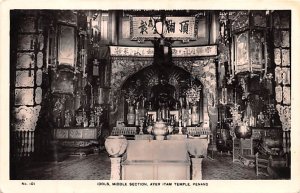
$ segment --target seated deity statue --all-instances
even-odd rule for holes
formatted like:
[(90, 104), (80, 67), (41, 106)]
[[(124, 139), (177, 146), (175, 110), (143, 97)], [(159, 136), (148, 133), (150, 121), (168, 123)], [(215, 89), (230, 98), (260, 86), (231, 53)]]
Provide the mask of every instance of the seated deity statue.
[(166, 107), (167, 106), (169, 107), (173, 105), (174, 102), (175, 104), (175, 91), (176, 91), (175, 87), (167, 83), (167, 80), (163, 78), (161, 78), (159, 82), (160, 83), (156, 85), (151, 88), (151, 96), (150, 101), (152, 102), (153, 106), (154, 109), (156, 110), (162, 107), (162, 106)]

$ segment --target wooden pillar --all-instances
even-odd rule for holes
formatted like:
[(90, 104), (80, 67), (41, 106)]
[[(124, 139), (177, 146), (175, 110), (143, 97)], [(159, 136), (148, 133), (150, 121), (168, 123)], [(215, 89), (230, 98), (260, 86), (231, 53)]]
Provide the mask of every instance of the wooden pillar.
[(109, 43), (112, 45), (117, 45), (118, 43), (118, 16), (117, 11), (110, 11), (109, 14), (109, 19), (110, 23), (108, 28), (109, 34), (108, 32), (109, 38)]
[(218, 17), (215, 12), (211, 12), (210, 15), (210, 22), (209, 20), (210, 24), (209, 26), (210, 28), (210, 42), (208, 43), (212, 44), (216, 44), (217, 43), (218, 35), (219, 28)]

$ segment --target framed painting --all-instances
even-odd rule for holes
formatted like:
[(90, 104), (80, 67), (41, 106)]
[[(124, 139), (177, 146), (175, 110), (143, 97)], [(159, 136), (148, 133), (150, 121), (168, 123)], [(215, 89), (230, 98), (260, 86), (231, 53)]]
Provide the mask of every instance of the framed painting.
[(76, 46), (75, 29), (73, 26), (63, 25), (59, 25), (58, 28), (58, 64), (61, 65), (66, 65), (74, 67), (75, 66), (76, 54)]

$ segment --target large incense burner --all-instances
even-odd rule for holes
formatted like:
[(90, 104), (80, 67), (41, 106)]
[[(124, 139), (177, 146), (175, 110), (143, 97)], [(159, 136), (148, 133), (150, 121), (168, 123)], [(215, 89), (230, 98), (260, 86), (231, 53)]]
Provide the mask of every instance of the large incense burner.
[(152, 134), (154, 135), (156, 140), (164, 140), (165, 137), (168, 133), (169, 132), (168, 125), (166, 122), (161, 121), (157, 121), (157, 123), (156, 121), (152, 127), (151, 135)]

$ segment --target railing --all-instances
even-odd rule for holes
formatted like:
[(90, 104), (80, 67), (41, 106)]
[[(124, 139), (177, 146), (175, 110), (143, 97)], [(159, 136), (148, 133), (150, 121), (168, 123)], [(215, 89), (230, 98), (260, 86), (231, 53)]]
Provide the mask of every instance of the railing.
[(200, 135), (210, 135), (211, 133), (210, 129), (209, 128), (199, 127), (187, 127), (187, 132), (188, 134), (193, 136)]
[[(114, 127), (112, 131), (111, 135), (136, 135), (137, 133), (137, 128), (135, 127)], [(200, 135), (210, 135), (211, 133), (210, 129), (209, 128), (197, 127), (187, 127), (187, 134), (195, 136)], [(175, 128), (178, 129), (178, 127)]]
[(49, 133), (36, 131), (38, 130), (32, 131), (16, 130), (11, 132), (11, 140), (10, 145), (11, 143), (11, 156), (15, 158), (24, 158), (32, 156), (33, 154), (38, 155), (49, 155), (49, 148), (51, 148), (51, 136)]
[(114, 127), (112, 131), (111, 135), (136, 135), (137, 133), (137, 128), (135, 127)]
[(29, 157), (35, 150), (35, 135), (34, 137), (35, 133), (34, 131), (23, 131), (17, 130), (19, 131), (13, 131), (12, 134), (11, 148), (13, 157)]

